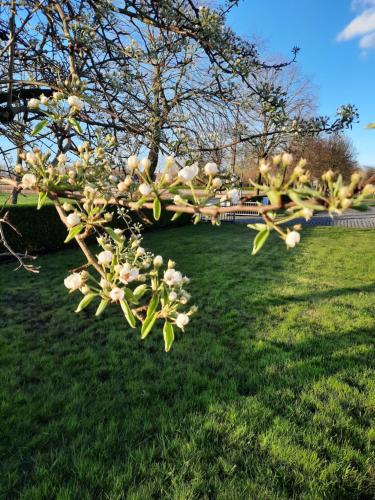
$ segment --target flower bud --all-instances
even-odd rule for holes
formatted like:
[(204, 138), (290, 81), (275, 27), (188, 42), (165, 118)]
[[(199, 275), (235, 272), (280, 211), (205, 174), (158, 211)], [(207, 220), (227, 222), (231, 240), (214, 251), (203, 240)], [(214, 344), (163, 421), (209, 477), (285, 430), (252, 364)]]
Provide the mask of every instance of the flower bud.
[(345, 186), (340, 189), (339, 194), (340, 198), (350, 198), (353, 194), (352, 190), (349, 186)]
[(334, 176), (334, 172), (331, 170), (329, 170), (322, 175), (322, 180), (326, 182), (328, 182), (332, 181)]
[(267, 174), (270, 170), (270, 166), (269, 165), (266, 161), (262, 160), (261, 159), (259, 166), (259, 170), (262, 175), (263, 175)]
[(40, 104), (40, 101), (37, 99), (33, 98), (28, 101), (27, 106), (30, 109), (38, 109)]
[(63, 208), (66, 212), (71, 211), (73, 210), (73, 206), (68, 202), (64, 202), (63, 207)]
[(282, 164), (285, 166), (290, 166), (292, 164), (293, 160), (293, 155), (288, 153), (284, 153), (282, 156)]
[(215, 189), (220, 189), (220, 187), (221, 187), (223, 183), (221, 179), (222, 178), (216, 177), (212, 180), (212, 187)]
[(140, 184), (138, 188), (142, 196), (149, 196), (152, 191), (152, 188), (149, 184), (143, 183), (141, 184)]
[(177, 316), (176, 320), (176, 324), (179, 328), (184, 329), (184, 328), (189, 322), (189, 317), (187, 314), (179, 313)]
[(163, 264), (163, 260), (162, 256), (158, 255), (154, 257), (153, 263), (155, 268), (159, 268)]
[(139, 161), (136, 155), (130, 155), (127, 161), (129, 169), (132, 171), (136, 169), (138, 167)]
[(77, 213), (72, 213), (67, 216), (66, 222), (68, 226), (69, 227), (73, 227), (79, 224), (81, 220), (81, 215)]
[(294, 248), (300, 241), (300, 233), (296, 232), (298, 231), (293, 230), (293, 231), (288, 232), (287, 236), (286, 234), (285, 242), (288, 248)]
[(370, 196), (375, 194), (375, 186), (371, 184), (366, 184), (363, 189), (362, 192), (363, 195), (366, 196)]
[(37, 183), (37, 179), (35, 175), (33, 174), (25, 174), (22, 179), (22, 186), (27, 189), (29, 189), (33, 188), (36, 184)]
[(351, 207), (352, 205), (352, 200), (347, 198), (343, 198), (340, 203), (341, 203), (341, 207), (344, 209), (347, 209)]
[(218, 173), (218, 168), (216, 163), (214, 162), (209, 162), (205, 165), (204, 169), (205, 173), (210, 176), (215, 175)]
[(151, 160), (150, 162), (149, 158), (145, 157), (140, 162), (141, 165), (145, 171), (148, 171), (150, 169), (151, 165)]
[(278, 154), (279, 155), (274, 155), (273, 158), (273, 163), (275, 166), (279, 165), (282, 159), (282, 155)]
[(40, 99), (41, 104), (43, 105), (47, 105), (49, 101), (48, 97), (47, 97), (43, 94), (41, 94)]
[(175, 161), (174, 157), (170, 156), (169, 155), (166, 159), (166, 168), (170, 168), (170, 167), (174, 166), (175, 162)]
[(99, 264), (104, 265), (109, 265), (112, 261), (113, 255), (111, 251), (107, 250), (100, 252), (97, 257), (98, 259)]

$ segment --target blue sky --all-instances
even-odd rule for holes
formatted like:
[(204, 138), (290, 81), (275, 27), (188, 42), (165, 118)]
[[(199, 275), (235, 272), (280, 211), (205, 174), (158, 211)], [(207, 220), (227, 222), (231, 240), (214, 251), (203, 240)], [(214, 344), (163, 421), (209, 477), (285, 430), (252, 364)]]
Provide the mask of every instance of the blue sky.
[(313, 80), (319, 99), (319, 113), (332, 116), (341, 104), (353, 103), (359, 108), (360, 120), (348, 133), (358, 152), (358, 158), (361, 164), (375, 166), (375, 130), (366, 130), (365, 126), (370, 122), (375, 122), (375, 0), (241, 0), (237, 8), (234, 8), (228, 19), (229, 23), (238, 34), (252, 38), (254, 35), (265, 41), (267, 51), (271, 54), (289, 54), (292, 46), (299, 46), (301, 51), (298, 57), (299, 66), (303, 73)]

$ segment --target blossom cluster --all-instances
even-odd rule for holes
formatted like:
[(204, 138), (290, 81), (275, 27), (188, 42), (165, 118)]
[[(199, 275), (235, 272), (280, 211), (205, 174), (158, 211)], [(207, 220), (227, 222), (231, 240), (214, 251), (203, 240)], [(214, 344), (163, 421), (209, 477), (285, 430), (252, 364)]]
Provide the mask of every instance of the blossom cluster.
[[(77, 308), (77, 313), (96, 300), (100, 300), (95, 315), (100, 315), (109, 304), (119, 304), (131, 328), (141, 323), (141, 337), (146, 338), (158, 320), (164, 321), (163, 332), (166, 351), (173, 344), (175, 327), (184, 330), (196, 310), (195, 306), (187, 307), (190, 297), (185, 288), (189, 281), (170, 259), (165, 265), (162, 256), (153, 254), (142, 247), (139, 227), (127, 221), (126, 230), (119, 228), (113, 229), (114, 217), (126, 209), (140, 211), (143, 207), (152, 208), (154, 220), (159, 219), (164, 206), (175, 213), (173, 219), (181, 212), (191, 213), (195, 223), (200, 221), (202, 213), (209, 214), (213, 224), (220, 224), (220, 213), (228, 209), (228, 205), (242, 206), (242, 198), (235, 179), (220, 171), (216, 163), (182, 163), (171, 156), (166, 157), (163, 167), (156, 177), (150, 172), (151, 162), (148, 157), (140, 158), (134, 154), (129, 156), (125, 166), (116, 164), (116, 140), (112, 135), (98, 136), (94, 145), (84, 140), (73, 150), (60, 150), (53, 158), (50, 151), (43, 153), (38, 147), (20, 154), (23, 163), (15, 166), (22, 188), (39, 191), (38, 209), (49, 196), (54, 202), (60, 217), (68, 229), (67, 241), (76, 239), (86, 255), (88, 262), (83, 270), (72, 272), (63, 282), (70, 292), (79, 291), (83, 296)], [(373, 185), (364, 185), (361, 173), (353, 173), (349, 184), (344, 184), (342, 177), (331, 171), (326, 172), (317, 186), (313, 183), (304, 159), (295, 161), (291, 154), (283, 153), (259, 164), (260, 183), (252, 182), (254, 188), (268, 197), (270, 204), (259, 209), (264, 222), (248, 225), (258, 233), (254, 240), (253, 255), (261, 249), (272, 230), (276, 231), (289, 250), (299, 244), (301, 226), (296, 219), (310, 220), (315, 210), (328, 210), (329, 214), (340, 213), (348, 208), (360, 206), (367, 197), (375, 193)], [(49, 96), (29, 101), (29, 108), (40, 112), (53, 122), (57, 121), (82, 136), (80, 126), (74, 117), (84, 111), (85, 103), (78, 93), (67, 96), (59, 91)], [(95, 233), (100, 250), (94, 256), (84, 241)], [(36, 127), (37, 133), (49, 122), (45, 119), (42, 127)], [(60, 202), (60, 197), (71, 199)]]
[(135, 232), (127, 239), (124, 230), (107, 228), (107, 234), (96, 239), (101, 249), (95, 257), (97, 265), (95, 273), (84, 270), (80, 272), (74, 272), (64, 279), (64, 283), (71, 293), (78, 290), (84, 295), (77, 308), (78, 313), (90, 304), (95, 298), (101, 299), (95, 315), (100, 315), (110, 303), (120, 305), (129, 324), (133, 329), (138, 319), (142, 324), (141, 337), (146, 337), (158, 319), (164, 320), (164, 330), (165, 350), (169, 350), (174, 339), (174, 325), (183, 330), (197, 308), (193, 306), (186, 310), (184, 309), (191, 297), (183, 287), (189, 283), (188, 278), (175, 268), (175, 263), (170, 259), (165, 267), (162, 256), (153, 254), (145, 250), (141, 245), (141, 237)]
[[(277, 154), (269, 161), (262, 160), (259, 164), (259, 170), (262, 180), (261, 185), (252, 181), (253, 185), (267, 195), (274, 209), (263, 214), (264, 224), (249, 224), (249, 228), (257, 230), (258, 234), (254, 241), (253, 254), (256, 254), (262, 247), (273, 228), (285, 242), (287, 248), (294, 248), (300, 241), (301, 224), (296, 224), (290, 228), (283, 229), (284, 225), (296, 219), (301, 218), (307, 221), (312, 218), (314, 211), (328, 210), (329, 215), (340, 214), (349, 208), (361, 207), (366, 198), (375, 194), (374, 185), (364, 184), (364, 178), (362, 172), (353, 172), (349, 184), (345, 185), (342, 176), (335, 174), (331, 169), (322, 175), (321, 182), (317, 185), (312, 182), (310, 172), (306, 169), (307, 163), (305, 159), (301, 158), (296, 162), (290, 153)], [(283, 207), (282, 197), (290, 198), (289, 207)], [(283, 213), (279, 213), (279, 210), (284, 208)]]

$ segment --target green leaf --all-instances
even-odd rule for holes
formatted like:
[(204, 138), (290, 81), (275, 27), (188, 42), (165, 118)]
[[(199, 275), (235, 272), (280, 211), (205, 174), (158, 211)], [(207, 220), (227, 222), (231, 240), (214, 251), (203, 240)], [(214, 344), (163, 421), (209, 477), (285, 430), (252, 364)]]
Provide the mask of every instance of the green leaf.
[(83, 228), (83, 226), (82, 224), (78, 224), (78, 225), (71, 228), (66, 239), (65, 239), (64, 243), (66, 243), (70, 241), (76, 236), (80, 233)]
[(147, 286), (146, 284), (142, 284), (135, 288), (133, 293), (136, 298), (138, 299), (142, 297), (145, 293), (147, 290)]
[(371, 123), (367, 125), (366, 128), (369, 129), (375, 129), (375, 123)]
[(198, 224), (200, 221), (200, 214), (196, 214), (194, 217), (193, 224), (194, 222), (194, 225)]
[(128, 302), (124, 299), (122, 300), (120, 300), (120, 304), (125, 317), (127, 320), (131, 328), (135, 328), (136, 324), (136, 320), (129, 306)]
[(270, 232), (268, 228), (267, 229), (260, 231), (256, 236), (254, 240), (253, 247), (252, 255), (254, 255), (258, 253), (265, 243), (270, 233)]
[(134, 205), (134, 210), (139, 210), (148, 199), (146, 196), (142, 196), (137, 202), (135, 206)]
[(71, 117), (67, 120), (80, 135), (83, 135), (83, 133), (80, 125), (77, 120)]
[(34, 127), (34, 128), (31, 134), (32, 135), (34, 136), (41, 132), (42, 129), (48, 124), (48, 120), (44, 120), (40, 122)]
[(47, 193), (45, 192), (39, 192), (38, 197), (37, 210), (41, 209), (43, 205), (44, 205), (47, 200)]
[(161, 203), (159, 199), (157, 198), (156, 197), (153, 203), (153, 216), (156, 221), (157, 221), (160, 219), (161, 211)]
[(367, 211), (369, 210), (369, 206), (365, 204), (361, 204), (359, 205), (353, 205), (351, 208), (358, 211), (363, 212)]
[(123, 240), (120, 235), (117, 235), (112, 228), (108, 227), (105, 227), (105, 231), (110, 235), (112, 239), (118, 243), (122, 243), (123, 241)]
[(159, 295), (157, 294), (155, 294), (152, 298), (150, 302), (147, 310), (146, 317), (151, 316), (153, 315), (157, 308), (159, 303)]
[(155, 322), (157, 318), (157, 312), (154, 312), (153, 314), (149, 316), (147, 315), (145, 320), (142, 326), (141, 331), (141, 339), (143, 339), (147, 337), (153, 327)]
[(171, 221), (174, 221), (178, 219), (182, 214), (182, 212), (175, 212), (171, 219)]
[(138, 301), (137, 297), (134, 294), (129, 288), (125, 288), (123, 289), (124, 291), (126, 300), (133, 303), (137, 303)]
[(97, 316), (101, 315), (107, 306), (109, 302), (110, 301), (106, 299), (102, 299), (99, 305), (95, 314), (95, 316)]
[(257, 223), (255, 224), (248, 224), (247, 227), (254, 230), (259, 231), (261, 231), (267, 228), (267, 224)]
[(81, 311), (88, 306), (97, 295), (96, 293), (88, 293), (88, 294), (84, 296), (84, 297), (79, 304), (75, 312), (77, 313)]
[(163, 332), (165, 346), (165, 350), (167, 353), (170, 349), (173, 343), (174, 339), (174, 330), (173, 325), (169, 322), (167, 321), (164, 323)]

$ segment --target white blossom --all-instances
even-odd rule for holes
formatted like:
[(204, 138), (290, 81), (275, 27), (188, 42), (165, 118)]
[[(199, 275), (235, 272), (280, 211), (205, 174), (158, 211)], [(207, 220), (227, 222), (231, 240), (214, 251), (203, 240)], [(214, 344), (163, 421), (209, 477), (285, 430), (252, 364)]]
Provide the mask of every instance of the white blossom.
[(127, 284), (138, 279), (139, 277), (139, 270), (138, 268), (134, 268), (128, 263), (126, 263), (121, 266), (118, 269), (120, 277), (120, 281), (124, 283), (125, 284)]
[(101, 278), (100, 281), (100, 285), (102, 289), (107, 289), (111, 287), (111, 283), (107, 280), (105, 278)]
[(64, 283), (65, 287), (72, 291), (79, 289), (82, 285), (82, 279), (80, 274), (78, 273), (73, 273), (64, 279)]
[(216, 175), (218, 172), (218, 168), (216, 163), (212, 162), (209, 162), (205, 165), (204, 170), (207, 175)]
[(22, 184), (24, 188), (28, 188), (28, 189), (32, 188), (36, 185), (37, 181), (37, 179), (35, 175), (33, 174), (25, 174), (22, 179)]
[(175, 291), (171, 291), (168, 296), (169, 301), (171, 302), (175, 302), (177, 300), (177, 296), (178, 297), (176, 292)]
[(113, 256), (112, 252), (107, 250), (99, 253), (97, 257), (98, 259), (99, 264), (104, 265), (108, 265), (112, 262)]
[(68, 226), (69, 227), (73, 227), (77, 225), (81, 222), (81, 215), (77, 213), (72, 213), (67, 216), (66, 222)]
[(189, 317), (187, 314), (179, 313), (177, 316), (176, 320), (176, 324), (179, 328), (184, 329), (184, 328), (189, 322)]
[(28, 108), (33, 109), (38, 109), (39, 105), (40, 105), (40, 101), (37, 99), (33, 98), (29, 100), (27, 104)]
[(82, 110), (84, 106), (84, 102), (77, 96), (76, 95), (72, 95), (70, 96), (69, 96), (67, 101), (68, 101), (69, 106), (72, 107), (79, 109), (77, 110)]
[(112, 289), (109, 295), (113, 302), (120, 301), (118, 300), (123, 300), (124, 296), (124, 290), (120, 288), (116, 287)]
[(199, 171), (199, 169), (197, 164), (193, 164), (193, 165), (182, 168), (178, 173), (178, 175), (179, 179), (186, 183), (192, 181)]
[(300, 241), (300, 233), (296, 231), (292, 230), (294, 231), (289, 232), (286, 237), (285, 242), (288, 248), (294, 248)]
[(36, 165), (38, 160), (38, 159), (35, 153), (33, 152), (27, 152), (26, 155), (26, 162), (32, 165)]
[(168, 268), (164, 273), (164, 281), (168, 286), (172, 286), (181, 284), (183, 279), (181, 272), (177, 271), (173, 268)]
[(140, 192), (143, 196), (149, 196), (152, 190), (152, 188), (149, 184), (145, 183), (141, 183), (138, 188)]

